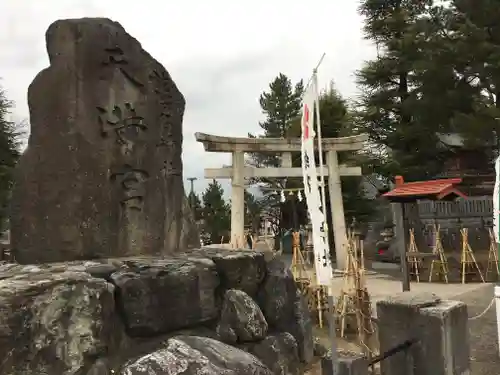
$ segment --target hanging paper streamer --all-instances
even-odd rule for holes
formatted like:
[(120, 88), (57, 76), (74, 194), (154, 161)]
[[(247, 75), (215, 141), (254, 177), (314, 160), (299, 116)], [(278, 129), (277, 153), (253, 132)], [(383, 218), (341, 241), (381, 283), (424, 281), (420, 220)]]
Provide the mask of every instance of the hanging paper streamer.
[(311, 222), (317, 281), (318, 285), (330, 286), (333, 273), (331, 262), (325, 222), (326, 222), (325, 216), (323, 210), (317, 173), (314, 149), (314, 105), (318, 103), (316, 75), (313, 75), (313, 78), (305, 93), (303, 101), (302, 126), (302, 146), (301, 150), (304, 190)]
[(281, 201), (282, 203), (286, 201), (286, 199), (285, 195), (283, 191), (281, 191)]
[(303, 198), (302, 197), (301, 191), (299, 191), (298, 194), (297, 198), (299, 199), (297, 200), (301, 202)]

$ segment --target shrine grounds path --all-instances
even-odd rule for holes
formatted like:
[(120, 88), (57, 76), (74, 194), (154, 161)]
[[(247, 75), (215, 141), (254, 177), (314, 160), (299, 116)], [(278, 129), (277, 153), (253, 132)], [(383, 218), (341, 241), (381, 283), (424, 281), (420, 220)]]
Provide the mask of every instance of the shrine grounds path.
[[(474, 318), (483, 312), (492, 300), (494, 291), (494, 284), (472, 283), (468, 284), (418, 283), (412, 282), (411, 287), (413, 291), (432, 292), (444, 299), (459, 300), (467, 304), (469, 319), (471, 370), (471, 375), (500, 375), (500, 356), (499, 352), (495, 304), (481, 317)], [(384, 265), (373, 267), (377, 271), (367, 275), (367, 284), (373, 307), (376, 301), (394, 293), (401, 292), (401, 284), (399, 280), (399, 267)], [(342, 286), (342, 280), (340, 276), (334, 282), (340, 290)], [(291, 256), (283, 254), (283, 260), (291, 265)]]
[[(469, 320), (470, 342), (471, 349), (470, 353), (471, 357), (471, 375), (496, 375), (500, 374), (500, 359), (498, 345), (497, 328), (495, 306), (493, 305), (484, 316), (477, 319)], [(469, 317), (473, 317), (481, 313), (489, 304), (493, 296), (493, 285), (489, 284), (479, 289), (459, 295), (455, 299), (460, 300), (467, 304), (468, 308)]]

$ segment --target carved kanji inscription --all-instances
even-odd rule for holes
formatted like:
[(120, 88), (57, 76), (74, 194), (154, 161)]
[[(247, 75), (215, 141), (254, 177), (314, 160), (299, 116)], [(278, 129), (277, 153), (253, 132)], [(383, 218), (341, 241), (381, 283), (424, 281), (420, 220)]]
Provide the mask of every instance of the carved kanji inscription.
[(102, 64), (106, 66), (114, 66), (118, 67), (125, 77), (131, 81), (135, 85), (139, 87), (144, 87), (144, 85), (131, 71), (128, 60), (127, 60), (125, 55), (123, 49), (117, 46), (113, 46), (115, 47), (105, 48), (106, 56)]
[(147, 127), (142, 116), (138, 115), (134, 107), (131, 103), (126, 103), (121, 106), (116, 105), (111, 109), (101, 107), (97, 107), (99, 114), (99, 121), (103, 136), (109, 136), (110, 133), (114, 133), (117, 142), (122, 145), (133, 145), (140, 136), (141, 132), (147, 131)]
[(124, 208), (139, 210), (142, 210), (144, 197), (144, 183), (149, 178), (149, 174), (145, 170), (134, 168), (127, 164), (113, 171), (111, 175), (111, 181), (119, 184), (119, 186), (123, 195), (120, 201)]

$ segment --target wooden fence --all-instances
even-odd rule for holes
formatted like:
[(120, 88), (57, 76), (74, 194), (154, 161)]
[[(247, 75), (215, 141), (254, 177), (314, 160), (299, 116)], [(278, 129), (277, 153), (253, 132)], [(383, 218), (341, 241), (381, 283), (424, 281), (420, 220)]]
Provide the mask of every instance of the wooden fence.
[(469, 228), (469, 242), (472, 248), (477, 251), (487, 251), (489, 246), (489, 230), (492, 226), (493, 214), (493, 204), (492, 197), (473, 197), (466, 199), (461, 199), (452, 202), (434, 201), (423, 201), (419, 202), (419, 216), (423, 226), (423, 233), (429, 246), (434, 243), (434, 234), (433, 227), (435, 224), (440, 225), (441, 231), (441, 238), (446, 251), (461, 251), (461, 239), (460, 228)]

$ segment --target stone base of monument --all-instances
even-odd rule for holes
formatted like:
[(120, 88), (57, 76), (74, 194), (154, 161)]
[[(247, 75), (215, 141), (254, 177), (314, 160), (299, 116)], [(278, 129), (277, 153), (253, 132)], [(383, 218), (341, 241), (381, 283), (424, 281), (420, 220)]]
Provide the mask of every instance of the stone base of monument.
[(84, 375), (123, 374), (144, 375), (173, 373), (192, 374), (235, 374), (246, 375), (299, 374), (303, 365), (311, 361), (313, 356), (312, 326), (307, 307), (301, 298), (289, 269), (278, 260), (265, 261), (263, 253), (218, 249), (203, 249), (168, 257), (139, 257), (34, 265), (0, 264), (0, 374), (73, 374)]

